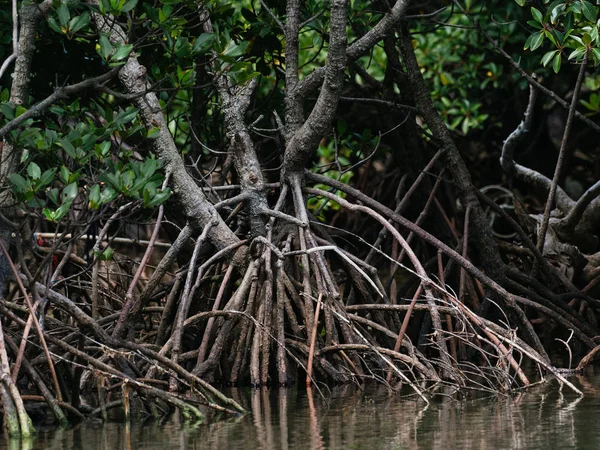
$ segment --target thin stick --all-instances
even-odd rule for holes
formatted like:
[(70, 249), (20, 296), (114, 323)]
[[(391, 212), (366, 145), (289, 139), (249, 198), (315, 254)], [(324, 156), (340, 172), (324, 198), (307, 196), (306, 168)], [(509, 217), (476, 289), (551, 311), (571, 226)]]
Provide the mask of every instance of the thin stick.
[[(55, 370), (44, 336), (37, 318), (35, 315), (35, 311), (17, 270), (12, 260), (3, 243), (0, 240), (0, 246), (10, 266), (16, 281), (24, 297), (35, 327), (46, 357), (53, 381), (57, 400), (62, 402), (62, 398), (57, 376)], [(18, 367), (15, 367), (15, 373), (18, 373)]]
[[(117, 337), (121, 336), (128, 322), (130, 312), (135, 302), (134, 293), (137, 285), (153, 252), (155, 243), (159, 233), (164, 212), (164, 205), (159, 206), (158, 216), (149, 242), (145, 252), (127, 291), (124, 304), (122, 308), (120, 317), (113, 331), (113, 336)], [(163, 185), (163, 189), (165, 189), (169, 178), (169, 174), (166, 175)]]
[[(550, 213), (553, 206), (559, 179), (562, 173), (566, 152), (567, 144), (576, 110), (577, 104), (579, 100), (579, 96), (583, 82), (588, 61), (588, 52), (586, 52), (582, 63), (579, 72), (572, 99), (570, 106), (557, 162), (549, 193), (547, 199), (543, 216), (538, 235), (537, 248), (542, 253), (549, 223)], [(537, 261), (534, 259), (534, 271), (537, 271)]]
[(312, 377), (312, 373), (314, 353), (317, 331), (318, 320), (321, 307), (322, 293), (319, 293), (314, 318), (311, 336), (310, 347), (309, 351), (308, 360), (306, 379), (306, 386), (310, 388)]
[[(417, 301), (422, 291), (422, 284), (420, 284), (413, 297), (403, 320), (400, 331), (396, 340), (394, 347), (394, 352), (398, 352), (401, 346), (411, 317)], [(386, 382), (390, 383), (392, 375), (392, 371), (390, 370), (386, 378)]]
[[(209, 342), (212, 329), (215, 318), (214, 317), (210, 317), (207, 323), (203, 338), (200, 347), (197, 361), (197, 365), (201, 364), (204, 361)], [(218, 310), (226, 288), (234, 268), (233, 264), (230, 264), (227, 269), (219, 289), (217, 296), (213, 305), (212, 311), (216, 311)]]

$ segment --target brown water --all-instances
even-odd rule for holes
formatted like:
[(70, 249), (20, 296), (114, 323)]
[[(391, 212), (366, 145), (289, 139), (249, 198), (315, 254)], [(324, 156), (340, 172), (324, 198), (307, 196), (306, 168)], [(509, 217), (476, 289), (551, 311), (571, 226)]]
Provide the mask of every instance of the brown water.
[(339, 387), (327, 393), (325, 399), (313, 391), (311, 395), (304, 389), (273, 390), (269, 391), (235, 390), (228, 393), (253, 413), (244, 417), (198, 426), (187, 426), (174, 418), (164, 423), (155, 422), (127, 425), (117, 423), (87, 422), (68, 429), (56, 430), (39, 430), (36, 438), (28, 442), (8, 441), (0, 435), (0, 449), (23, 450), (45, 449), (70, 450), (128, 450), (265, 449), (367, 449), (371, 450), (388, 449), (600, 449), (600, 370), (582, 377), (570, 379), (584, 391), (585, 396), (580, 398), (554, 382), (532, 388), (526, 393), (507, 398), (490, 398), (462, 401), (442, 397), (428, 404), (414, 399), (403, 399), (381, 387), (368, 387), (362, 391), (352, 386)]

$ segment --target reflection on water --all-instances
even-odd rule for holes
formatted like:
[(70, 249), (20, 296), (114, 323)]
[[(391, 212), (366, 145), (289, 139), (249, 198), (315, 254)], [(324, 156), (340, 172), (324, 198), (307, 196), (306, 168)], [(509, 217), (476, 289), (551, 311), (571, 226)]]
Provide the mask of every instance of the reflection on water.
[(600, 429), (597, 419), (600, 415), (600, 374), (589, 373), (584, 377), (573, 379), (584, 392), (586, 397), (580, 398), (559, 388), (556, 383), (542, 385), (509, 399), (484, 399), (461, 402), (445, 397), (426, 405), (421, 401), (400, 399), (381, 387), (371, 386), (362, 391), (353, 386), (339, 387), (328, 393), (325, 401), (318, 393), (300, 389), (278, 390), (233, 390), (228, 393), (253, 413), (244, 417), (193, 427), (187, 426), (174, 418), (163, 424), (155, 422), (146, 425), (90, 422), (68, 429), (56, 430), (39, 430), (36, 438), (30, 442), (9, 441), (0, 436), (0, 449), (21, 450), (47, 449), (72, 450), (101, 450), (158, 449), (162, 450), (233, 449), (373, 449), (544, 449), (548, 448), (573, 449), (600, 448)]

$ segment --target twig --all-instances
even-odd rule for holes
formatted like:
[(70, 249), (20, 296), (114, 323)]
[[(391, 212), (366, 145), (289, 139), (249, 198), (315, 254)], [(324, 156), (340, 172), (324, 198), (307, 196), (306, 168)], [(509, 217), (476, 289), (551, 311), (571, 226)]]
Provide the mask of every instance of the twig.
[(308, 388), (311, 384), (312, 378), (312, 371), (313, 361), (315, 346), (317, 331), (318, 320), (321, 307), (321, 300), (324, 293), (320, 292), (318, 297), (317, 302), (311, 334), (309, 354), (308, 355), (308, 359), (306, 379), (306, 385)]
[[(566, 152), (567, 145), (576, 111), (579, 96), (585, 75), (585, 71), (587, 66), (589, 50), (585, 54), (583, 61), (580, 68), (566, 122), (565, 129), (562, 139), (558, 159), (550, 188), (538, 234), (537, 249), (543, 253), (543, 249), (549, 222), (550, 215), (554, 202), (559, 179), (562, 173)], [(537, 267), (536, 261), (534, 261), (534, 272)]]
[[(0, 248), (7, 260), (14, 275), (16, 281), (24, 297), (38, 335), (38, 337), (43, 348), (49, 368), (54, 384), (57, 400), (61, 401), (62, 399), (60, 388), (52, 359), (50, 353), (37, 317), (35, 315), (35, 311), (25, 288), (21, 280), (18, 272), (3, 243), (0, 240)], [(15, 379), (19, 368), (15, 367), (13, 371), (13, 375)]]
[(17, 58), (18, 52), (18, 29), (19, 25), (18, 20), (18, 9), (17, 0), (12, 0), (12, 22), (13, 26), (12, 31), (12, 36), (13, 50), (11, 54), (6, 59), (2, 64), (0, 68), (0, 79), (3, 77), (4, 73), (10, 64)]
[(95, 78), (87, 79), (78, 83), (64, 87), (58, 88), (50, 96), (34, 105), (22, 114), (9, 122), (0, 129), (0, 138), (4, 137), (9, 132), (18, 128), (21, 123), (28, 119), (41, 115), (53, 104), (59, 100), (67, 98), (89, 88), (94, 87), (101, 83), (111, 79), (118, 74), (119, 68), (115, 68), (108, 72)]

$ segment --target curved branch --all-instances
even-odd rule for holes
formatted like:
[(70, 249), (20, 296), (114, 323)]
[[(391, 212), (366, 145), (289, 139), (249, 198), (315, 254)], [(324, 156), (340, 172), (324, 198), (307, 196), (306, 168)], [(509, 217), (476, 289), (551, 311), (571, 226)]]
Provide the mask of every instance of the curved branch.
[(412, 39), (407, 27), (403, 24), (399, 43), (400, 49), (406, 68), (408, 80), (419, 108), (422, 112), (424, 118), (435, 137), (442, 141), (442, 155), (452, 176), (461, 203), (465, 209), (471, 207), (471, 216), (473, 235), (473, 241), (476, 245), (484, 270), (490, 274), (492, 278), (502, 279), (504, 265), (501, 259), (486, 216), (476, 196), (476, 190), (471, 180), (471, 176), (459, 151), (448, 129), (436, 110), (422, 76), (412, 43)]
[[(346, 55), (348, 62), (354, 61), (364, 55), (388, 33), (405, 15), (409, 2), (408, 0), (397, 0), (395, 4), (389, 12), (371, 29), (363, 36), (350, 45), (347, 50)], [(325, 77), (326, 68), (321, 68), (316, 70), (309, 76), (300, 82), (296, 90), (295, 95), (304, 96), (318, 88), (319, 85)]]
[(566, 155), (566, 148), (577, 106), (579, 100), (579, 96), (583, 82), (588, 61), (588, 50), (585, 54), (583, 61), (580, 68), (567, 118), (565, 128), (560, 147), (559, 154), (547, 199), (538, 235), (537, 247), (543, 254), (544, 245), (549, 224), (550, 217), (550, 213), (554, 204), (559, 179), (562, 172)]
[(331, 0), (331, 20), (329, 49), (322, 88), (316, 103), (308, 118), (301, 127), (294, 134), (287, 146), (284, 156), (284, 161), (282, 169), (282, 176), (285, 180), (289, 175), (301, 172), (323, 136), (327, 134), (335, 115), (343, 84), (343, 78), (346, 65), (346, 56), (347, 36), (346, 32), (348, 0)]
[(62, 99), (65, 99), (84, 90), (91, 88), (99, 88), (99, 84), (107, 81), (116, 76), (120, 68), (115, 68), (110, 71), (100, 76), (84, 80), (78, 83), (64, 87), (57, 88), (52, 94), (45, 99), (37, 103), (22, 114), (9, 122), (0, 129), (0, 138), (3, 138), (9, 132), (18, 128), (21, 123), (30, 118), (36, 117), (42, 114), (53, 104)]
[[(171, 134), (155, 93), (147, 91), (148, 84), (146, 67), (140, 64), (137, 57), (132, 54), (125, 65), (120, 69), (119, 78), (129, 94), (145, 93), (134, 100), (143, 122), (148, 129), (158, 128), (159, 132), (148, 141), (154, 152), (165, 161), (165, 170), (171, 173), (173, 191), (191, 225), (198, 229), (202, 229), (210, 222), (216, 220), (216, 225), (211, 228), (208, 239), (216, 248), (221, 249), (237, 243), (239, 239), (216, 212), (215, 208), (206, 198), (202, 190), (188, 173)], [(113, 18), (93, 13), (93, 19), (99, 32), (106, 34), (113, 43), (121, 45), (125, 43), (125, 35)], [(234, 261), (237, 266), (244, 264), (246, 249), (240, 249), (234, 256)]]

